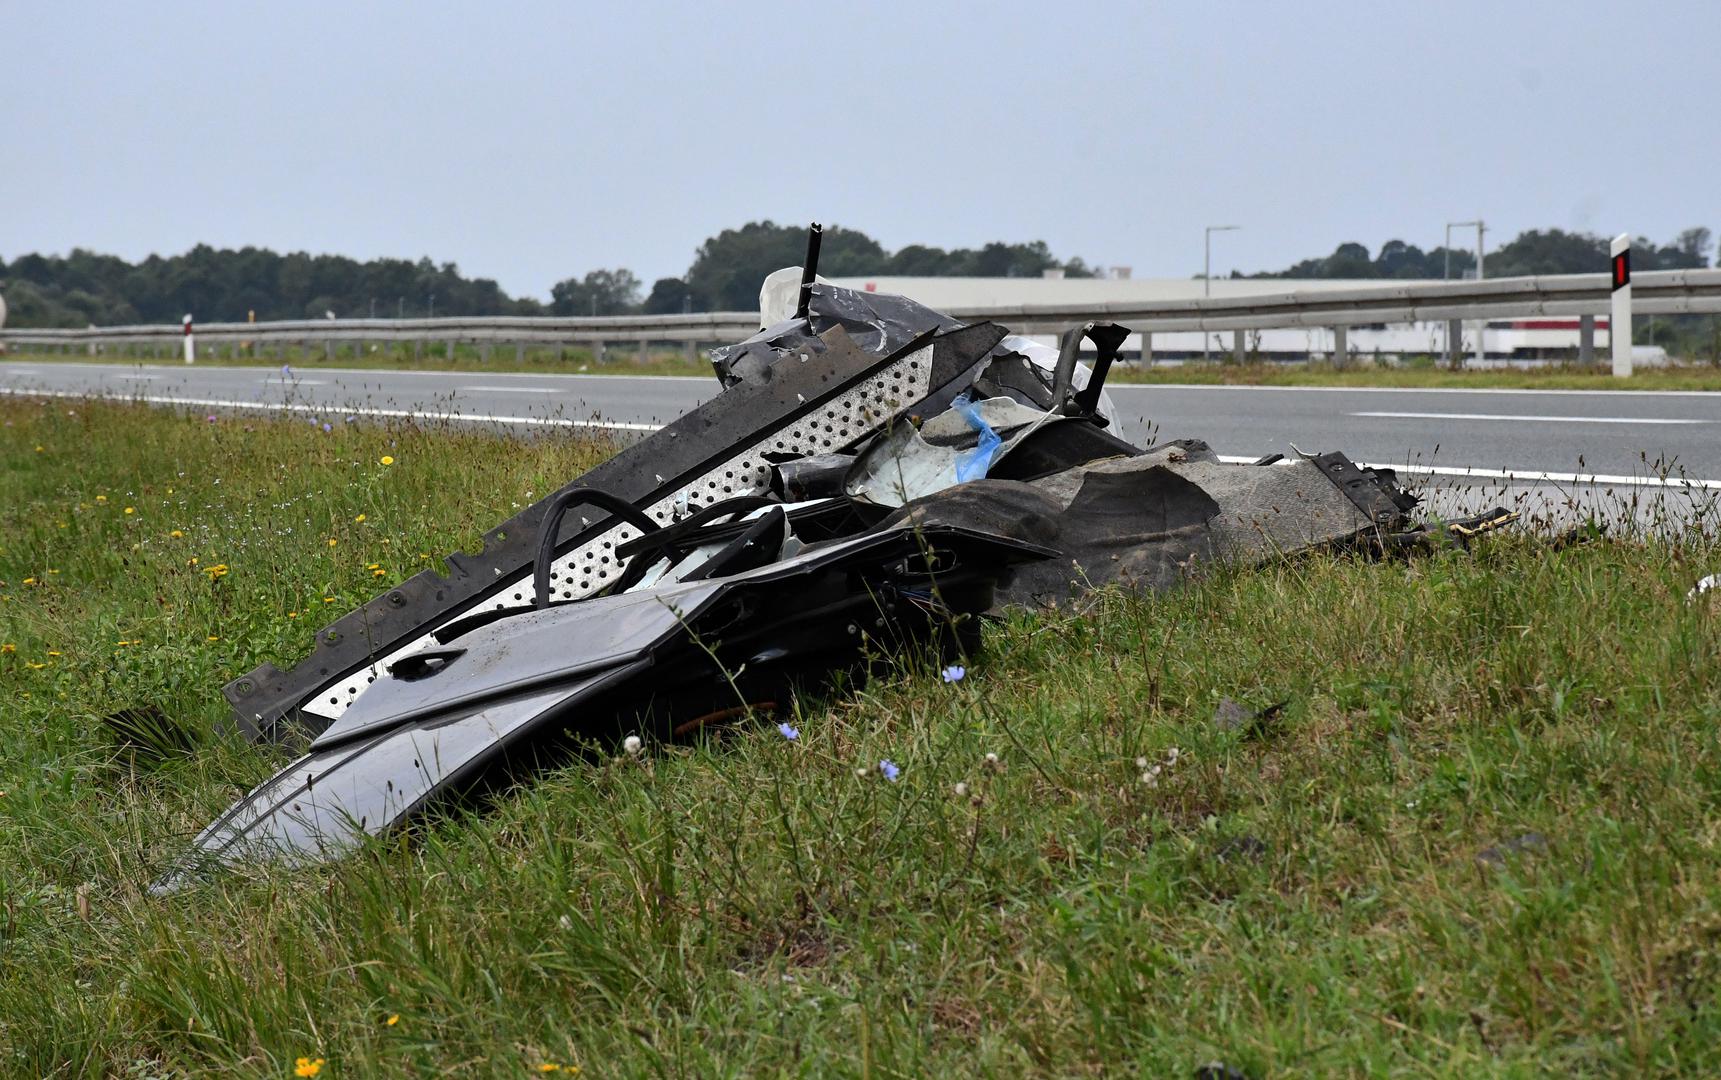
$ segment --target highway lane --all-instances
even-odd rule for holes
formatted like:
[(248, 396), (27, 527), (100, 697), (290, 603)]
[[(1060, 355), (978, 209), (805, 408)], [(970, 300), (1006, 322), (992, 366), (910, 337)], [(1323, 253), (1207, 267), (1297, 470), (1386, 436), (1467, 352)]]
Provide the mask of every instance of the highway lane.
[[(1274, 452), (1342, 450), (1358, 461), (1395, 465), (1451, 485), (1450, 472), (1477, 470), (1505, 496), (1544, 486), (1534, 479), (1548, 473), (1557, 481), (1543, 501), (1568, 496), (1577, 476), (1602, 475), (1609, 489), (1633, 477), (1646, 489), (1666, 489), (1659, 476), (1701, 480), (1700, 488), (1721, 491), (1721, 393), (1613, 391), (1523, 391), (1113, 385), (1110, 391), (1122, 416), (1124, 436), (1135, 439), (1203, 438), (1222, 455), (1247, 459)], [(715, 394), (715, 380), (693, 377), (294, 369), (0, 361), (0, 390), (130, 398), (191, 408), (289, 408), (308, 414), (401, 415), (437, 414), (532, 427), (565, 424), (648, 432)]]

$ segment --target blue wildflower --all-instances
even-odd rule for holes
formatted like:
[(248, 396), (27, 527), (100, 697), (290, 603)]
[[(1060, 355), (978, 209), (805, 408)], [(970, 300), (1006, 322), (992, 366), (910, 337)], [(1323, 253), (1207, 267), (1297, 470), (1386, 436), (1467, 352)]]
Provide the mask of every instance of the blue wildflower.
[(893, 782), (897, 781), (900, 771), (899, 767), (894, 763), (886, 758), (880, 761), (878, 768), (887, 781)]
[(798, 730), (786, 722), (778, 724), (777, 730), (786, 740), (793, 741), (798, 739), (799, 734)]
[(966, 671), (964, 667), (960, 665), (950, 665), (942, 670), (941, 674), (944, 682), (948, 684), (961, 681), (966, 676)]
[(323, 431), (327, 433), (332, 431), (332, 424), (325, 422), (321, 425)]

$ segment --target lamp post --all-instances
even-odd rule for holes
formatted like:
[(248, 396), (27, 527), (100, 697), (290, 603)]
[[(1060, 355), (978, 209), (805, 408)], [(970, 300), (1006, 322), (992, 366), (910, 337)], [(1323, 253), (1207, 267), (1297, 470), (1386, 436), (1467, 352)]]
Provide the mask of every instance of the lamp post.
[[(1476, 258), (1476, 281), (1484, 280), (1484, 243), (1485, 223), (1481, 218), (1469, 221), (1447, 222), (1445, 250), (1446, 267), (1445, 276), (1449, 277), (1450, 261), (1451, 230), (1456, 227), (1474, 227), (1477, 231)], [(1478, 323), (1478, 333), (1476, 349), (1476, 358), (1479, 363), (1485, 359), (1485, 347), (1486, 319)], [(1450, 342), (1447, 349), (1451, 351)]]
[[(1211, 237), (1214, 232), (1237, 231), (1242, 226), (1232, 225), (1222, 225), (1220, 226), (1207, 226), (1204, 230), (1204, 298), (1211, 298)], [(1203, 328), (1203, 354), (1204, 362), (1210, 360), (1209, 336), (1204, 326)]]

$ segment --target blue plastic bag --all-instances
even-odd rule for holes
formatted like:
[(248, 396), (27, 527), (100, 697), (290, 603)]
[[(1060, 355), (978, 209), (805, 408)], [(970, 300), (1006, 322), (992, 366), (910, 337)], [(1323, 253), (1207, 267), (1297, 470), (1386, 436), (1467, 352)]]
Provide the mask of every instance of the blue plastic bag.
[(951, 405), (980, 436), (977, 446), (959, 457), (956, 463), (956, 482), (961, 483), (985, 477), (994, 457), (1001, 448), (1001, 439), (980, 415), (977, 406), (966, 394), (958, 396)]

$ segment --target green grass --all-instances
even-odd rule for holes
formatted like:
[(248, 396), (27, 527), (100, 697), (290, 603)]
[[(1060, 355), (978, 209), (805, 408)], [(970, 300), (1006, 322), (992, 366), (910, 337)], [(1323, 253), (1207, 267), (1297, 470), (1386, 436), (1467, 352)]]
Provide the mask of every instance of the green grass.
[[(1721, 611), (1684, 597), (1719, 554), (1696, 540), (1549, 548), (1527, 537), (1405, 563), (1318, 556), (1215, 577), (1177, 594), (1143, 600), (1107, 593), (1082, 615), (1020, 615), (988, 632), (988, 652), (953, 686), (914, 668), (802, 709), (796, 743), (760, 726), (632, 759), (576, 764), (323, 869), (238, 871), (166, 900), (145, 886), (196, 830), (286, 755), (206, 736), (191, 755), (126, 751), (100, 716), (146, 704), (199, 731), (222, 715), (218, 687), (263, 658), (292, 659), (323, 619), (451, 549), (595, 460), (603, 446), (551, 437), (522, 444), (475, 432), (186, 419), (120, 405), (0, 403), (0, 655), (0, 1074), (26, 1076), (291, 1075), (297, 1057), (325, 1058), (325, 1076), (524, 1075), (541, 1065), (578, 1063), (588, 1075), (1188, 1075), (1215, 1058), (1253, 1075), (1714, 1075), (1721, 1067)], [(1286, 706), (1277, 719), (1235, 731), (1212, 722), (1221, 698)], [(883, 757), (903, 766), (894, 785), (875, 770)], [(1150, 787), (1136, 758), (1163, 766)]]
[[(197, 365), (221, 367), (277, 367), (287, 363), (300, 370), (331, 369), (442, 371), (557, 374), (598, 373), (625, 375), (712, 375), (711, 365), (701, 357), (690, 361), (681, 349), (648, 348), (643, 355), (637, 346), (629, 345), (609, 348), (601, 362), (590, 348), (527, 348), (518, 354), (510, 344), (494, 347), (487, 359), (476, 346), (459, 345), (451, 356), (443, 343), (435, 343), (422, 353), (398, 347), (388, 349), (341, 345), (330, 355), (322, 349), (287, 348), (280, 353), (271, 347), (266, 353), (222, 351), (222, 356), (199, 355)], [(182, 361), (176, 352), (162, 356), (122, 351), (92, 355), (86, 352), (45, 353), (17, 352), (4, 354), (0, 359), (24, 363), (128, 363), (181, 366)]]

